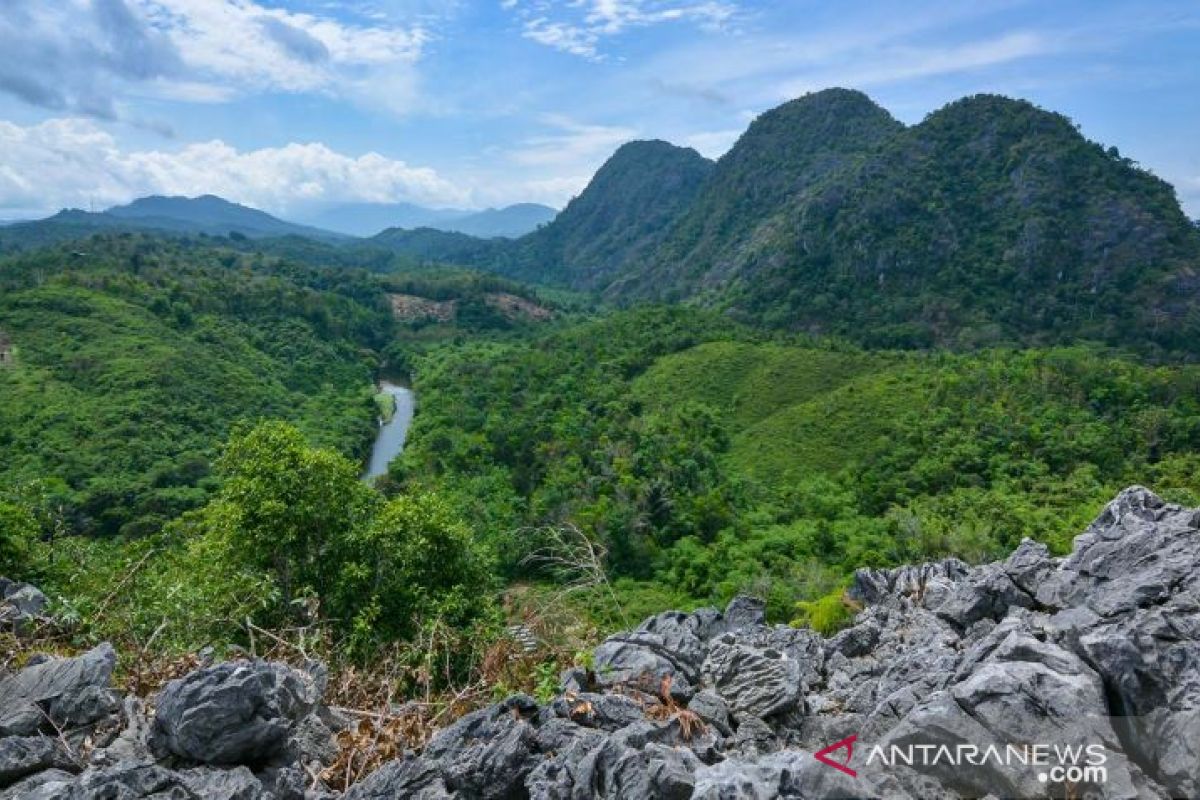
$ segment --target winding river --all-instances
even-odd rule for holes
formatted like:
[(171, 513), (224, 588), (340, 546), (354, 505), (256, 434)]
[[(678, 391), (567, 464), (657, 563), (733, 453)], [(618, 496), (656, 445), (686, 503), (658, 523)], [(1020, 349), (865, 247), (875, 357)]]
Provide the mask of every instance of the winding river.
[(413, 416), (415, 405), (415, 399), (411, 389), (384, 381), (380, 381), (379, 390), (390, 395), (395, 399), (395, 411), (390, 421), (382, 424), (374, 444), (364, 479), (370, 481), (387, 473), (389, 465), (402, 451)]

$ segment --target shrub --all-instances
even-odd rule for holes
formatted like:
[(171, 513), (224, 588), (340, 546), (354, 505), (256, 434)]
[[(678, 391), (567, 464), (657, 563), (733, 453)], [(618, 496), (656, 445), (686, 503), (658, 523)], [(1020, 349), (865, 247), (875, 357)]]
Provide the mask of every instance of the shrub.
[(811, 601), (803, 601), (797, 604), (797, 616), (791, 623), (793, 627), (808, 627), (825, 636), (829, 636), (851, 625), (857, 610), (854, 604), (841, 589)]
[(28, 510), (21, 506), (0, 500), (0, 574), (18, 578), (26, 569), (31, 547), (37, 536), (38, 528), (36, 520)]
[(351, 529), (341, 538), (333, 555), (338, 571), (327, 596), (328, 612), (350, 631), (354, 646), (360, 649), (367, 645), (412, 635), (421, 622), (436, 619), (460, 628), (479, 618), (490, 605), (493, 578), (489, 554), (443, 500), (429, 493), (394, 497), (383, 506), (369, 523)]

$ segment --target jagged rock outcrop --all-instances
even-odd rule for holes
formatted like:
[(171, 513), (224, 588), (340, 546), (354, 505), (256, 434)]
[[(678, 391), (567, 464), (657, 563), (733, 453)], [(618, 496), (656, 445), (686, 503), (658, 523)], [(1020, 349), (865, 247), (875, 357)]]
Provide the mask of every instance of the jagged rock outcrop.
[(331, 732), (317, 706), (324, 689), (323, 667), (304, 673), (280, 664), (251, 661), (228, 662), (201, 669), (167, 684), (148, 707), (135, 697), (121, 698), (111, 682), (117, 656), (111, 646), (105, 644), (74, 658), (34, 658), (23, 670), (0, 678), (0, 800), (133, 800), (138, 797), (171, 800), (299, 800), (329, 796), (313, 777), (335, 754)]
[(232, 765), (265, 763), (282, 754), (298, 725), (313, 712), (323, 690), (310, 677), (279, 664), (228, 662), (195, 672), (167, 684), (158, 697), (153, 736), (160, 748), (172, 755), (203, 764)]
[[(889, 570), (860, 570), (850, 593), (864, 607), (852, 626), (833, 636), (764, 623), (761, 603), (739, 597), (727, 609), (661, 613), (598, 646), (592, 668), (565, 672), (561, 695), (545, 705), (520, 695), (467, 715), (435, 735), (425, 749), (388, 763), (344, 793), (344, 800), (479, 798), (549, 800), (595, 798), (898, 798), (1026, 797), (1189, 798), (1200, 796), (1200, 512), (1168, 504), (1144, 488), (1122, 491), (1061, 559), (1028, 540), (1004, 561), (973, 567), (956, 560)], [(337, 796), (307, 778), (324, 757), (313, 743), (329, 736), (318, 707), (321, 677), (262, 662), (223, 664), (198, 671), (162, 690), (153, 724), (138, 702), (108, 703), (111, 650), (102, 647), (77, 659), (44, 660), (0, 682), (0, 798), (293, 798)], [(71, 735), (109, 725), (116, 717), (122, 732), (103, 737), (85, 764), (72, 760)], [(47, 718), (74, 728), (59, 737)]]
[[(1123, 491), (1077, 541), (1071, 556), (1056, 560), (1042, 545), (1027, 540), (1006, 560), (973, 568), (958, 560), (858, 573), (850, 595), (865, 606), (853, 626), (827, 639), (810, 631), (764, 625), (760, 607), (741, 597), (724, 612), (659, 613), (631, 632), (610, 637), (595, 652), (593, 673), (571, 670), (564, 677), (565, 695), (540, 709), (521, 697), (471, 716), (464, 726), (444, 730), (426, 751), (394, 762), (347, 793), (351, 800), (399, 797), (662, 798), (724, 798), (1195, 797), (1200, 795), (1200, 513), (1168, 504), (1141, 487)], [(463, 783), (462, 763), (490, 776), (484, 788)]]
[(46, 614), (50, 600), (37, 588), (27, 583), (16, 582), (0, 577), (0, 631), (11, 631), (20, 633), (47, 619)]

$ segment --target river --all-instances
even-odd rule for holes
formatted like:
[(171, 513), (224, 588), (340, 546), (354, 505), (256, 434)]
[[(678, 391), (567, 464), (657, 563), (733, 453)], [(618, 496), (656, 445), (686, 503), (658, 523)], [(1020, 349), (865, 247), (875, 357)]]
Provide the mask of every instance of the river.
[(413, 416), (415, 405), (414, 395), (408, 388), (384, 381), (379, 384), (380, 391), (391, 395), (395, 402), (395, 411), (390, 421), (381, 425), (373, 447), (369, 463), (363, 479), (369, 481), (387, 473), (389, 465), (402, 451)]

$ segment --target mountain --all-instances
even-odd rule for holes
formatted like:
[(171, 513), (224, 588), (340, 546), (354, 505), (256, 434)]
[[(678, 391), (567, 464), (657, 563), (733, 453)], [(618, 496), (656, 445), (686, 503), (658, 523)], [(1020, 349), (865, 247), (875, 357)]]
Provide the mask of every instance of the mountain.
[(547, 206), (531, 203), (520, 203), (501, 208), (491, 208), (428, 226), (447, 231), (461, 233), (482, 238), (518, 238), (532, 232), (554, 220), (559, 211)]
[(302, 221), (313, 226), (354, 236), (369, 237), (391, 228), (411, 230), (426, 228), (467, 234), (483, 238), (507, 237), (516, 238), (531, 232), (554, 218), (557, 213), (555, 209), (538, 204), (524, 203), (497, 209), (491, 208), (481, 211), (457, 209), (433, 209), (409, 203), (351, 203), (331, 206), (302, 216)]
[(567, 284), (577, 288), (600, 288), (608, 285), (620, 270), (656, 250), (671, 225), (690, 205), (713, 169), (713, 163), (692, 149), (678, 147), (662, 141), (638, 141), (623, 145), (599, 170), (587, 188), (549, 224), (499, 250), (486, 266), (518, 279)]
[(384, 231), (366, 240), (368, 244), (378, 246), (419, 260), (463, 264), (488, 264), (494, 257), (500, 242), (482, 239), (464, 234), (437, 230), (427, 227), (411, 230), (392, 228)]
[(97, 214), (68, 208), (46, 219), (12, 224), (0, 228), (0, 252), (14, 251), (77, 240), (103, 231), (163, 232), (217, 236), (237, 234), (253, 239), (296, 237), (331, 243), (346, 241), (347, 237), (330, 231), (284, 221), (261, 211), (209, 195), (194, 198), (151, 196)]
[[(743, 250), (766, 233), (794, 196), (810, 189), (831, 174), (859, 162), (904, 127), (861, 92), (832, 88), (785, 104), (758, 117), (725, 156), (720, 159), (702, 189), (668, 233), (654, 260), (661, 266), (655, 272), (634, 271), (624, 276), (623, 292), (635, 291), (642, 277), (659, 286), (679, 287), (688, 275), (722, 276)], [(652, 284), (645, 291), (655, 291)]]
[[(913, 346), (1059, 342), (1081, 339), (1195, 351), (1200, 325), (1200, 237), (1181, 211), (1172, 187), (1117, 154), (1085, 139), (1068, 119), (1025, 102), (994, 96), (977, 96), (954, 102), (893, 137), (881, 148), (813, 186), (795, 193), (784, 210), (760, 224), (758, 238), (697, 278), (685, 290), (718, 287), (721, 304), (750, 317), (804, 330), (848, 335), (871, 344)], [(661, 282), (681, 271), (673, 253), (661, 250), (643, 285)]]
[(264, 212), (211, 195), (205, 195), (193, 198), (154, 196), (138, 199), (127, 205), (110, 208), (103, 215), (120, 220), (131, 221), (146, 227), (219, 235), (236, 232), (251, 238), (263, 238), (296, 235), (319, 239), (338, 238), (338, 233), (284, 221)]
[(620, 148), (581, 194), (552, 223), (510, 244), (474, 249), (455, 243), (471, 264), (517, 278), (595, 290), (618, 302), (685, 300), (725, 310), (737, 318), (808, 332), (841, 335), (869, 345), (893, 347), (1031, 345), (1087, 340), (1163, 352), (1200, 352), (1200, 230), (1182, 212), (1172, 187), (1112, 149), (1087, 140), (1069, 119), (1020, 100), (982, 94), (951, 103), (910, 128), (900, 124), (860, 92), (832, 89), (808, 95), (763, 114), (717, 164), (665, 142), (633, 142)]
[(442, 224), (468, 216), (471, 212), (454, 209), (435, 209), (409, 203), (345, 203), (328, 206), (312, 212), (300, 215), (299, 219), (306, 224), (354, 236), (369, 237), (391, 228), (414, 229), (426, 227), (438, 227)]

